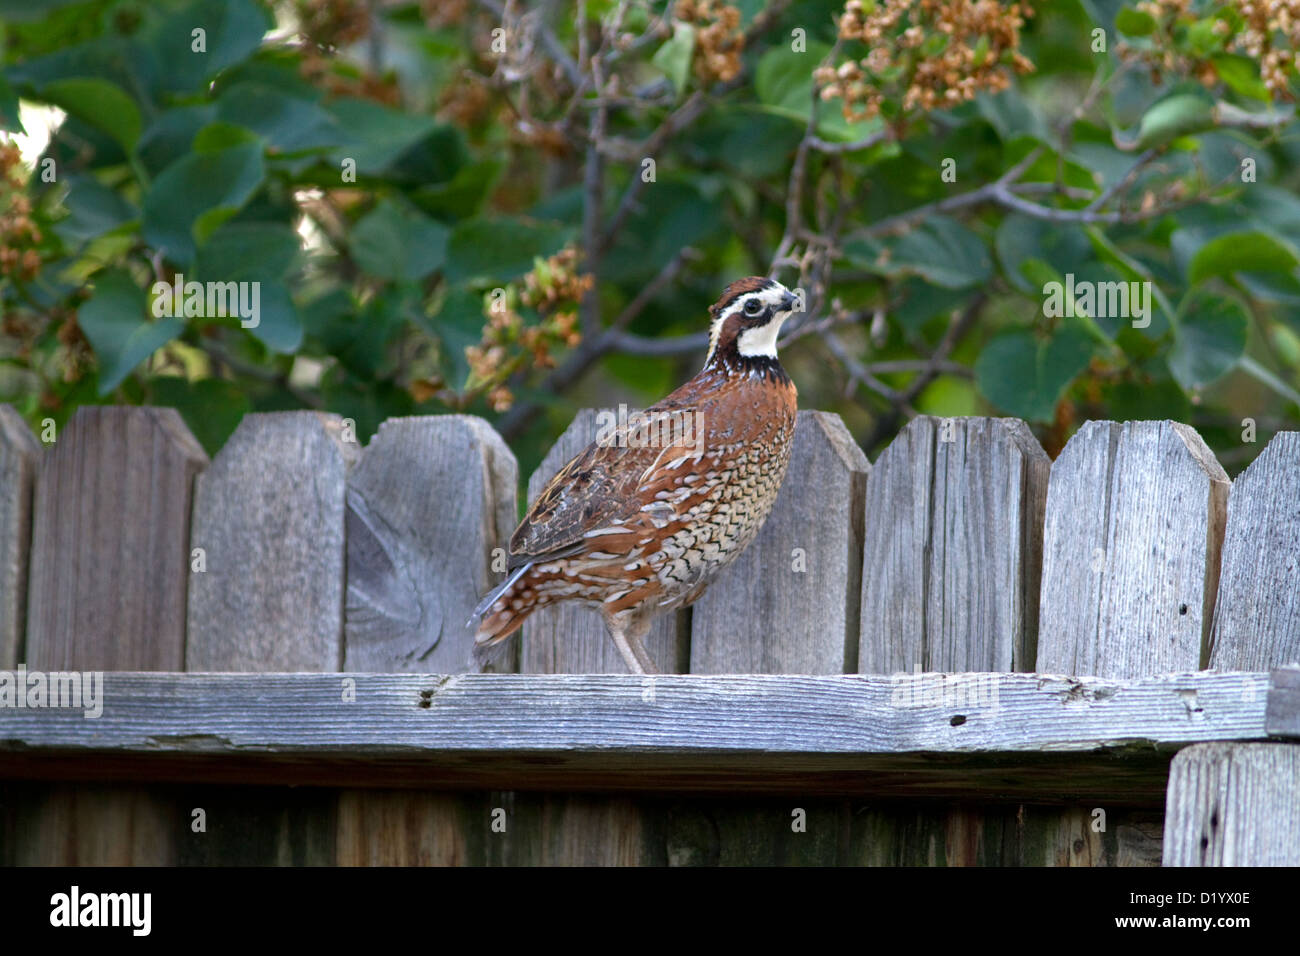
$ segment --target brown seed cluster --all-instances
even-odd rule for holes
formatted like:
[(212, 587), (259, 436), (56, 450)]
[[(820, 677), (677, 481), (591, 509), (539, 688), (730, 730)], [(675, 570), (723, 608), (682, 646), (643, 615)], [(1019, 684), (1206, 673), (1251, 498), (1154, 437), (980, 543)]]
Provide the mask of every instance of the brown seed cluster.
[(1296, 98), (1291, 86), (1291, 80), (1300, 74), (1300, 0), (1237, 0), (1235, 5), (1245, 22), (1243, 29), (1232, 38), (1229, 47), (1259, 61), (1263, 84), (1275, 98), (1292, 100)]
[(1009, 87), (1011, 73), (1031, 73), (1035, 66), (1019, 51), (1021, 28), (1034, 11), (1025, 3), (1002, 4), (989, 0), (848, 0), (839, 21), (839, 38), (863, 43), (871, 50), (865, 57), (819, 68), (815, 75), (824, 100), (841, 99), (846, 120), (859, 121), (882, 115), (895, 103), (899, 114), (950, 108), (974, 98), (981, 91), (997, 92)]
[[(1221, 38), (1223, 51), (1245, 55), (1259, 63), (1261, 79), (1272, 99), (1293, 101), (1297, 98), (1293, 85), (1300, 72), (1300, 0), (1232, 0), (1215, 15), (1212, 25), (1214, 35)], [(1139, 46), (1121, 41), (1117, 51), (1125, 59), (1144, 63), (1151, 71), (1153, 81), (1160, 82), (1163, 72), (1190, 75), (1209, 88), (1218, 85), (1220, 77), (1212, 60), (1181, 48), (1179, 40), (1198, 19), (1190, 0), (1142, 0), (1135, 8), (1156, 20), (1156, 29), (1147, 43)]]
[(742, 67), (741, 57), (744, 47), (744, 34), (741, 28), (741, 10), (718, 0), (679, 0), (674, 9), (674, 17), (696, 27), (695, 48), (692, 65), (696, 78), (705, 85), (715, 82), (729, 82), (738, 76)]
[(0, 277), (27, 280), (34, 279), (40, 269), (42, 260), (39, 252), (35, 247), (43, 238), (42, 232), (31, 216), (32, 210), (31, 202), (25, 191), (25, 179), (19, 148), (14, 143), (0, 143)]
[[(594, 285), (594, 276), (577, 272), (580, 256), (576, 249), (567, 247), (548, 259), (538, 261), (533, 270), (524, 277), (522, 288), (516, 283), (506, 287), (504, 296), (485, 296), (484, 316), (487, 320), (480, 343), (467, 348), (465, 353), (471, 372), (468, 391), (485, 392), (493, 411), (504, 412), (511, 407), (515, 398), (504, 381), (527, 363), (536, 368), (549, 368), (555, 365), (552, 348), (576, 346), (582, 340), (577, 325), (577, 305)], [(541, 321), (530, 324), (518, 310), (520, 305), (536, 312)]]

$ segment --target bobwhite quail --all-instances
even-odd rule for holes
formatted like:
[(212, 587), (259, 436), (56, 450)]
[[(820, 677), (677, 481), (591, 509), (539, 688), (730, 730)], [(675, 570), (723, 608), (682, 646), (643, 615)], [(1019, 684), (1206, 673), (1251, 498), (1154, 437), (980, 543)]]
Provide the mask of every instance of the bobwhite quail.
[(540, 494), (510, 540), (509, 577), (482, 600), (469, 624), (481, 618), (475, 640), (478, 651), (509, 638), (533, 611), (565, 600), (597, 606), (621, 655), (632, 673), (656, 672), (642, 641), (656, 615), (688, 605), (699, 597), (711, 579), (753, 540), (770, 512), (788, 467), (796, 419), (796, 388), (778, 361), (776, 345), (780, 328), (799, 302), (783, 285), (764, 277), (748, 277), (732, 283), (711, 310), (710, 344), (704, 367), (695, 377), (644, 413), (644, 418), (601, 437), (563, 467)]

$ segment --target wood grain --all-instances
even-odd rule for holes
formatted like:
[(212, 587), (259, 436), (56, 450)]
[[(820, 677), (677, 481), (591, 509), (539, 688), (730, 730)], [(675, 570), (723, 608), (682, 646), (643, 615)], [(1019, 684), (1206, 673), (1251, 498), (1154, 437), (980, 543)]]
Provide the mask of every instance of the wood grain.
[(1290, 663), (1300, 663), (1300, 431), (1278, 433), (1256, 459), (1234, 482), (1229, 496), (1220, 581), (1213, 622), (1210, 666), (1217, 668), (1262, 670)]
[(772, 511), (754, 542), (715, 579), (691, 610), (691, 672), (703, 674), (740, 673), (839, 674), (855, 670), (861, 566), (863, 497), (870, 464), (838, 416), (831, 413), (804, 410), (798, 414), (790, 465)]
[(342, 654), (344, 569), (344, 502), (347, 469), (360, 452), (355, 443), (345, 440), (341, 417), (310, 411), (248, 414), (196, 484), (191, 549), (204, 549), (205, 571), (190, 570), (186, 666), (191, 671), (339, 670)]
[(350, 478), (348, 492), (347, 640), (346, 671), (390, 671), (437, 670), (450, 673), (470, 671), (473, 634), (466, 624), (478, 599), (497, 580), (492, 571), (494, 549), (507, 547), (516, 516), (517, 463), (504, 442), (486, 422), (472, 416), (451, 415), (394, 419), (383, 423)]
[(1088, 422), (1075, 434), (1052, 466), (1045, 530), (1038, 664), (1039, 671), (1120, 678), (1196, 669), (1206, 664), (1230, 481), (1196, 430), (1176, 422)]
[(1024, 422), (1017, 419), (962, 418), (946, 419), (922, 416), (911, 421), (878, 459), (867, 483), (859, 672), (880, 673), (943, 670), (1032, 670), (1037, 626), (1042, 519), (1050, 461)]
[(46, 453), (35, 485), (27, 632), (28, 666), (48, 670), (180, 670), (183, 666), (193, 476), (207, 464), (207, 457), (173, 408), (81, 406)]
[(1166, 809), (1163, 865), (1169, 866), (1300, 866), (1300, 745), (1273, 743), (1216, 743), (1192, 746), (1178, 753), (1171, 767)]
[(12, 406), (0, 403), (0, 668), (12, 668), (20, 661), (25, 629), (33, 483), (41, 455), (41, 448), (25, 422)]
[[(598, 611), (570, 602), (536, 611), (526, 620), (521, 630), (520, 673), (594, 673), (627, 674), (627, 667), (612, 641)], [(530, 505), (559, 470), (596, 438), (600, 428), (597, 409), (580, 410), (528, 481), (528, 500)], [(643, 642), (660, 673), (674, 673), (686, 670), (688, 611), (660, 615), (654, 622)]]

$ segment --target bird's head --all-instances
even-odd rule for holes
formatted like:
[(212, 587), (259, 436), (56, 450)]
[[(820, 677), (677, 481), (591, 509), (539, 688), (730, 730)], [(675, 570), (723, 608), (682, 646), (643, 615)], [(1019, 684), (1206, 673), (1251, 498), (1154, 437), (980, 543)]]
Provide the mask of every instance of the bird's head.
[(731, 283), (722, 296), (710, 309), (712, 317), (709, 350), (705, 365), (717, 362), (742, 362), (746, 360), (777, 359), (777, 341), (782, 325), (800, 305), (799, 298), (775, 280), (753, 275)]

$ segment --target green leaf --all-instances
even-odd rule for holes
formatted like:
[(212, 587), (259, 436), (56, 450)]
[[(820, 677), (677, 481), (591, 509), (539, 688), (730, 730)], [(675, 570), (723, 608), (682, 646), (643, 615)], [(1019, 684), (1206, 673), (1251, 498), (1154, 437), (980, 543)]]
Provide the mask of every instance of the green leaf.
[(1242, 231), (1219, 236), (1203, 244), (1191, 259), (1188, 269), (1188, 281), (1194, 285), (1214, 276), (1227, 276), (1238, 271), (1291, 273), (1300, 260), (1293, 248), (1275, 238), (1261, 231)]
[(681, 21), (673, 20), (673, 36), (662, 44), (652, 58), (651, 63), (665, 74), (672, 83), (675, 90), (680, 94), (685, 88), (688, 79), (695, 43), (695, 28), (690, 24)]
[(26, 133), (20, 121), (19, 99), (3, 72), (0, 72), (0, 129), (18, 133)]
[(290, 226), (278, 223), (258, 222), (231, 222), (218, 228), (198, 250), (195, 262), (195, 275), (205, 280), (281, 279), (293, 267), (300, 253), (299, 237)]
[(1092, 257), (1092, 249), (1086, 233), (1076, 227), (1051, 223), (1015, 212), (1005, 217), (997, 229), (994, 240), (994, 247), (1004, 274), (1011, 284), (1028, 295), (1037, 296), (1042, 292), (1042, 283), (1030, 278), (1023, 265), (1030, 260), (1038, 260), (1047, 264), (1061, 276), (1079, 272)]
[(893, 248), (892, 264), (895, 268), (922, 276), (931, 283), (950, 289), (966, 288), (988, 280), (992, 270), (992, 264), (985, 242), (974, 233), (956, 220), (941, 216), (931, 216), (924, 225), (900, 238)]
[(311, 101), (289, 95), (271, 87), (254, 83), (239, 83), (225, 91), (216, 105), (219, 120), (249, 129), (265, 138), (269, 146), (282, 154), (333, 147), (349, 138), (333, 117)]
[(444, 264), (450, 230), (445, 226), (404, 205), (385, 199), (357, 223), (351, 234), (351, 252), (358, 265), (369, 274), (386, 279), (415, 281), (423, 278)]
[(245, 60), (258, 50), (266, 33), (274, 26), (269, 13), (253, 0), (191, 0), (173, 7), (167, 18), (148, 26), (142, 35), (159, 62), (166, 65), (161, 79), (169, 91), (192, 92), (205, 87), (208, 80), (217, 74)]
[(172, 108), (162, 112), (145, 129), (136, 144), (137, 156), (151, 175), (155, 175), (190, 152), (197, 134), (216, 119), (216, 108), (211, 104)]
[(1141, 120), (1136, 147), (1143, 149), (1164, 145), (1179, 137), (1211, 129), (1215, 126), (1214, 105), (1208, 97), (1193, 93), (1184, 93), (1171, 96), (1160, 101), (1147, 110)]
[(1147, 36), (1154, 32), (1157, 26), (1156, 20), (1148, 13), (1142, 12), (1129, 8), (1124, 8), (1117, 13), (1115, 19), (1115, 26), (1118, 31), (1128, 36), (1139, 37)]
[(1054, 416), (1056, 405), (1067, 386), (1086, 367), (1092, 355), (1094, 342), (1088, 332), (1077, 323), (1065, 322), (1051, 339), (1042, 341), (1029, 331), (1017, 330), (999, 335), (985, 347), (975, 364), (976, 382), (982, 394), (1001, 410), (1031, 421), (1050, 421)]
[(146, 320), (146, 296), (126, 271), (109, 271), (97, 278), (93, 294), (78, 310), (78, 324), (93, 348), (99, 360), (99, 395), (106, 395), (115, 389), (135, 367), (184, 330), (184, 322), (177, 318), (164, 318), (153, 321)]
[(366, 175), (381, 175), (405, 153), (434, 132), (438, 124), (430, 117), (388, 108), (367, 100), (345, 98), (330, 103), (326, 108), (350, 140), (332, 154), (337, 163), (347, 158), (355, 161), (358, 173)]
[(1211, 57), (1214, 67), (1219, 76), (1228, 87), (1240, 95), (1263, 101), (1271, 100), (1270, 93), (1261, 78), (1257, 61), (1243, 55), (1220, 53)]
[(515, 278), (531, 269), (535, 257), (552, 255), (565, 245), (571, 234), (571, 229), (558, 224), (504, 217), (500, 218), (476, 218), (458, 224), (452, 232), (447, 244), (445, 273), (448, 281), (457, 282), (472, 279), (507, 280)]
[[(813, 72), (831, 50), (827, 45), (809, 40), (805, 52), (795, 52), (788, 43), (777, 44), (761, 56), (755, 75), (754, 86), (759, 100), (768, 110), (806, 124), (813, 104)], [(818, 133), (826, 138), (846, 142), (863, 138), (882, 128), (884, 124), (878, 119), (852, 124), (846, 121), (838, 103), (822, 104), (819, 112)]]
[(213, 232), (222, 219), (234, 214), (261, 185), (264, 173), (262, 150), (255, 144), (246, 144), (214, 152), (189, 154), (166, 169), (152, 184), (143, 202), (143, 234), (146, 241), (162, 250), (174, 261), (188, 265), (196, 254), (195, 235)]
[(91, 175), (73, 174), (67, 177), (68, 193), (63, 201), (70, 215), (56, 224), (54, 228), (58, 235), (73, 243), (85, 242), (96, 238), (138, 218), (139, 212), (116, 191), (104, 186)]
[(246, 326), (246, 330), (273, 352), (291, 354), (297, 351), (302, 344), (304, 331), (302, 323), (287, 287), (282, 282), (258, 280), (255, 286), (257, 293), (257, 325)]
[(1186, 390), (1196, 389), (1212, 382), (1230, 370), (1241, 358), (1245, 351), (1249, 320), (1245, 307), (1235, 299), (1202, 293), (1191, 293), (1192, 297), (1181, 309), (1182, 317), (1174, 328), (1174, 344), (1167, 362), (1174, 377)]
[(71, 78), (59, 80), (46, 84), (41, 91), (43, 98), (113, 137), (128, 153), (134, 148), (142, 129), (142, 118), (136, 103), (119, 87), (103, 79), (91, 78)]

